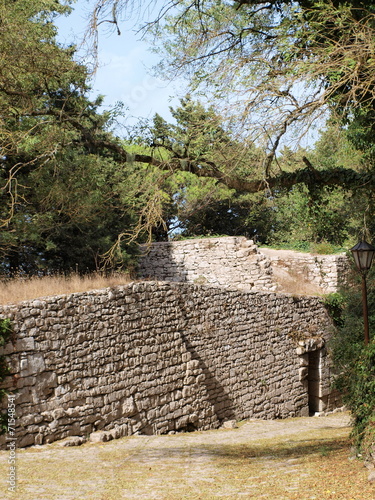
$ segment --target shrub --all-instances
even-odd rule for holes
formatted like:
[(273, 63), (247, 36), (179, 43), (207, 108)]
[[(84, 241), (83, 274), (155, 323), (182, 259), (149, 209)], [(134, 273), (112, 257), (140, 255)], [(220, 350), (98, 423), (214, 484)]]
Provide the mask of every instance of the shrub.
[(369, 345), (362, 349), (347, 371), (339, 377), (338, 383), (342, 385), (341, 389), (345, 390), (344, 401), (351, 410), (353, 418), (353, 428), (352, 435), (358, 450), (367, 458), (371, 453), (371, 449), (375, 442), (375, 342), (371, 342)]
[(323, 301), (325, 306), (327, 309), (334, 323), (338, 327), (342, 327), (344, 324), (343, 313), (343, 309), (345, 305), (345, 297), (342, 293), (336, 292), (335, 293), (331, 293), (326, 296)]
[[(367, 347), (364, 342), (364, 336), (361, 289), (359, 275), (353, 275), (346, 290), (339, 294), (332, 294), (326, 298), (326, 305), (337, 327), (337, 331), (330, 343), (334, 364), (338, 374), (335, 381), (335, 386), (343, 394), (343, 401), (351, 411), (353, 420), (353, 426), (352, 437), (359, 453), (366, 457), (370, 456), (375, 440), (375, 340), (374, 335)], [(368, 278), (368, 309), (375, 312), (375, 281), (372, 273)], [(369, 318), (370, 334), (375, 331), (375, 316), (370, 313)]]

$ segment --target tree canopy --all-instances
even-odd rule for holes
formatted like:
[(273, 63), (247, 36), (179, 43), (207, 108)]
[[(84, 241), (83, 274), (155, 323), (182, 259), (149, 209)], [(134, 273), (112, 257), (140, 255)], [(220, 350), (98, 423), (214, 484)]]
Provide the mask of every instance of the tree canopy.
[[(1, 259), (6, 269), (21, 267), (26, 270), (69, 267), (94, 268), (106, 256), (122, 261), (128, 255), (121, 242), (165, 237), (173, 228), (187, 235), (220, 233), (258, 235), (263, 241), (276, 242), (291, 238), (316, 241), (329, 239), (340, 245), (354, 230), (355, 222), (345, 223), (345, 231), (336, 230), (349, 216), (343, 200), (346, 192), (350, 194), (352, 213), (372, 212), (375, 146), (373, 142), (374, 88), (374, 7), (372, 2), (268, 1), (178, 0), (165, 4), (145, 28), (165, 56), (158, 71), (170, 75), (181, 74), (189, 80), (191, 91), (172, 112), (174, 123), (167, 123), (161, 116), (132, 130), (127, 140), (121, 140), (108, 130), (113, 114), (99, 112), (101, 99), (89, 100), (90, 71), (74, 59), (75, 47), (61, 47), (56, 40), (55, 16), (69, 12), (70, 1), (36, 0), (7, 2), (0, 0), (0, 46), (3, 63), (0, 72), (1, 221)], [(286, 148), (286, 138), (292, 138), (292, 128), (300, 138), (319, 117), (330, 117), (331, 125), (314, 150)], [(120, 22), (121, 10), (132, 6), (127, 0), (92, 0), (93, 11), (92, 30), (108, 20), (115, 28)], [(330, 150), (334, 129), (339, 133), (335, 141), (347, 136), (353, 146), (343, 145), (336, 151)], [(298, 205), (298, 223), (289, 216)], [(321, 220), (328, 215), (329, 222), (323, 226)]]
[(93, 102), (88, 99), (89, 82), (87, 68), (74, 60), (74, 47), (62, 48), (56, 41), (56, 29), (53, 23), (54, 17), (70, 10), (55, 0), (6, 1), (0, 0), (0, 50), (2, 61), (0, 72), (0, 146), (1, 150), (0, 193), (1, 240), (0, 246), (2, 270), (7, 273), (15, 271), (34, 272), (45, 269), (55, 270), (79, 267), (80, 270), (93, 269), (101, 256), (115, 241), (121, 227), (130, 223), (130, 211), (126, 211), (121, 185), (126, 180), (126, 168), (120, 179), (115, 170), (117, 140), (107, 130), (111, 117), (109, 113), (98, 113), (100, 98)]
[[(222, 118), (230, 121), (232, 129), (242, 141), (255, 144), (263, 150), (262, 171), (255, 177), (240, 178), (227, 174), (219, 163), (213, 168), (189, 162), (190, 171), (197, 175), (215, 178), (235, 189), (240, 185), (250, 193), (276, 186), (290, 187), (301, 182), (313, 183), (317, 185), (340, 185), (347, 189), (365, 184), (373, 188), (373, 177), (365, 172), (352, 171), (351, 167), (330, 169), (313, 168), (311, 161), (301, 165), (300, 171), (280, 173), (273, 161), (280, 144), (287, 138), (299, 138), (310, 131), (313, 123), (323, 126), (324, 120), (331, 114), (337, 115), (343, 125), (351, 128), (352, 138), (361, 149), (366, 147), (372, 160), (371, 132), (374, 98), (375, 59), (374, 52), (375, 3), (355, 0), (346, 2), (305, 0), (297, 1), (286, 0), (256, 1), (178, 0), (164, 4), (156, 13), (154, 21), (145, 25), (144, 30), (156, 38), (155, 48), (164, 55), (158, 71), (170, 77), (182, 75), (188, 78), (194, 96), (214, 103)], [(94, 29), (101, 22), (110, 21), (117, 25), (124, 9), (135, 8), (135, 4), (126, 0), (101, 0), (95, 3), (92, 25)], [(169, 168), (180, 169), (181, 162), (171, 158)], [(156, 164), (152, 157), (141, 159)]]

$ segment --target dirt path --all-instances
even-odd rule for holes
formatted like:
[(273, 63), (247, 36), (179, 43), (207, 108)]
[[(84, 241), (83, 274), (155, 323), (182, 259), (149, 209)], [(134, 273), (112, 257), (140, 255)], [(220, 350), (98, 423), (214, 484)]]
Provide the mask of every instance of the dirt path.
[(276, 257), (282, 259), (290, 260), (294, 258), (301, 258), (305, 257), (310, 254), (306, 253), (300, 252), (294, 250), (274, 249), (266, 247), (258, 247), (259, 254), (260, 253), (261, 253), (270, 257)]
[(3, 497), (21, 500), (109, 500), (132, 499), (142, 500), (243, 499), (296, 500), (314, 499), (373, 500), (375, 496), (375, 486), (367, 482), (367, 472), (363, 464), (355, 460), (349, 460), (349, 416), (345, 413), (338, 413), (330, 416), (269, 421), (253, 420), (240, 424), (238, 428), (213, 431), (161, 436), (135, 436), (105, 443), (87, 444), (80, 447), (62, 447), (59, 443), (17, 451), (17, 489), (15, 493), (6, 491), (8, 451), (0, 452), (1, 463), (0, 472), (5, 493)]

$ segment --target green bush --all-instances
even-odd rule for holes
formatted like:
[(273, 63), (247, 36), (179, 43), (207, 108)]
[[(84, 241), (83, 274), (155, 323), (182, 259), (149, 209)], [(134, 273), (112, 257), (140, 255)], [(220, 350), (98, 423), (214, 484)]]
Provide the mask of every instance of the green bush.
[(326, 298), (325, 302), (338, 330), (332, 340), (330, 346), (337, 375), (334, 386), (342, 393), (343, 401), (351, 411), (353, 420), (353, 426), (352, 437), (359, 453), (366, 457), (370, 456), (375, 440), (375, 340), (374, 336), (375, 328), (375, 287), (374, 272), (368, 276), (368, 300), (370, 335), (370, 344), (364, 345), (364, 333), (360, 277), (354, 273), (346, 290), (339, 294), (332, 294)]
[(343, 309), (345, 306), (345, 296), (339, 292), (334, 292), (336, 293), (331, 293), (326, 296), (323, 301), (325, 306), (329, 313), (336, 327), (342, 327), (344, 324), (343, 313)]
[(351, 410), (353, 418), (353, 430), (352, 434), (355, 444), (360, 452), (366, 457), (370, 454), (370, 449), (375, 442), (375, 342), (371, 342), (368, 346), (362, 349), (360, 353), (348, 368), (345, 374), (341, 375), (338, 380), (338, 384), (341, 389), (345, 390), (344, 401)]
[(323, 255), (328, 255), (336, 253), (339, 251), (342, 251), (342, 248), (325, 241), (323, 241), (319, 243), (314, 243), (310, 244), (310, 249), (311, 253), (313, 253)]

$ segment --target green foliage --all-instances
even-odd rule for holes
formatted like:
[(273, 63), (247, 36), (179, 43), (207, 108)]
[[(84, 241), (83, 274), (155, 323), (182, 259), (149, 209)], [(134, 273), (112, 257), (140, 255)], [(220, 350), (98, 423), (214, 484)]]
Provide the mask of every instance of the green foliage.
[[(372, 193), (364, 188), (349, 197), (342, 189), (331, 186), (344, 182), (346, 190), (361, 167), (361, 152), (351, 147), (340, 127), (330, 126), (313, 151), (308, 152), (316, 168), (299, 168), (306, 151), (294, 153), (286, 148), (274, 162), (276, 147), (269, 151), (256, 132), (264, 104), (274, 114), (294, 123), (292, 87), (299, 79), (298, 71), (311, 63), (312, 50), (327, 50), (328, 61), (333, 47), (323, 48), (324, 29), (319, 28), (317, 37), (306, 28), (322, 21), (321, 10), (332, 16), (337, 5), (326, 7), (315, 2), (300, 2), (303, 8), (314, 7), (314, 13), (309, 12), (308, 23), (289, 1), (272, 3), (259, 9), (254, 5), (260, 2), (243, 3), (238, 9), (224, 2), (195, 3), (178, 21), (167, 19), (159, 37), (171, 34), (165, 46), (173, 58), (183, 46), (194, 71), (194, 82), (215, 82), (215, 92), (223, 103), (223, 90), (239, 94), (238, 109), (245, 107), (245, 120), (238, 120), (231, 104), (221, 113), (213, 105), (207, 106), (187, 95), (171, 113), (175, 123), (168, 123), (157, 114), (151, 126), (132, 131), (132, 144), (124, 144), (108, 132), (115, 113), (99, 113), (100, 98), (93, 102), (88, 99), (88, 70), (74, 60), (74, 47), (62, 48), (56, 41), (55, 16), (70, 10), (53, 0), (8, 1), (0, 0), (2, 68), (0, 72), (0, 146), (2, 151), (0, 177), (0, 217), (3, 223), (0, 245), (1, 272), (6, 275), (21, 271), (28, 274), (73, 269), (83, 272), (99, 267), (105, 256), (110, 256), (112, 266), (127, 265), (136, 251), (123, 241), (143, 242), (149, 239), (163, 240), (175, 231), (185, 236), (219, 234), (256, 236), (264, 244), (291, 245), (295, 248), (325, 252), (347, 243), (356, 234), (364, 209), (372, 214)], [(267, 187), (280, 169), (285, 173), (284, 181), (273, 192)], [(340, 78), (340, 67), (331, 67), (327, 82)], [(345, 24), (352, 11), (340, 7), (339, 18)], [(267, 120), (266, 134), (272, 144), (273, 120)], [(297, 107), (300, 112), (318, 108), (306, 103)], [(349, 68), (354, 60), (351, 52), (345, 60)], [(312, 81), (322, 79), (320, 67)], [(190, 2), (176, 2), (183, 10)], [(274, 140), (275, 147), (286, 130)], [(267, 94), (258, 100), (258, 90)], [(186, 43), (179, 43), (186, 33)]]
[(332, 244), (325, 241), (323, 241), (319, 243), (314, 243), (310, 245), (310, 252), (316, 254), (324, 255), (328, 255), (343, 251), (343, 247), (338, 247)]
[(325, 296), (323, 300), (324, 304), (328, 311), (334, 323), (337, 327), (341, 327), (344, 325), (343, 314), (343, 309), (345, 305), (345, 298), (342, 294), (338, 292), (334, 292), (329, 294)]
[[(77, 144), (75, 150), (65, 150), (65, 155), (57, 156), (58, 168), (54, 165), (45, 165), (41, 168), (22, 175), (20, 179), (28, 186), (27, 203), (19, 204), (17, 210), (3, 235), (7, 235), (7, 243), (3, 248), (2, 268), (4, 274), (38, 274), (48, 272), (74, 270), (80, 272), (97, 269), (100, 265), (102, 256), (115, 242), (118, 234), (124, 227), (133, 225), (135, 218), (134, 209), (124, 197), (123, 190), (132, 169), (125, 168), (120, 172), (117, 164), (113, 159), (88, 153)], [(128, 265), (131, 254), (128, 247), (121, 264)]]
[[(317, 186), (314, 182), (314, 175), (313, 171), (311, 179), (301, 179), (300, 183), (287, 190), (283, 189), (274, 192), (274, 208), (272, 228), (264, 242), (273, 246), (288, 246), (296, 250), (309, 251), (315, 253), (331, 253), (348, 246), (355, 240), (359, 229), (363, 223), (363, 214), (369, 207), (373, 194), (372, 189), (350, 190), (332, 186)], [(294, 152), (284, 147), (277, 162), (284, 171), (292, 171), (297, 169), (303, 155), (308, 157), (314, 168), (320, 173), (324, 171), (327, 175), (341, 165), (358, 171), (362, 170), (363, 155), (361, 151), (354, 148), (348, 140), (346, 131), (335, 123), (331, 121), (326, 129), (320, 133), (320, 137), (313, 147), (307, 151), (302, 150)]]
[[(9, 319), (0, 319), (0, 348), (4, 346), (8, 343), (11, 338), (12, 333), (11, 324)], [(4, 355), (0, 355), (0, 384), (10, 372)], [(4, 434), (7, 429), (7, 412), (5, 412), (0, 414), (0, 434)], [(8, 394), (6, 390), (0, 388), (0, 402)]]
[[(364, 343), (363, 318), (360, 281), (357, 276), (353, 275), (348, 288), (340, 294), (336, 294), (327, 297), (326, 304), (332, 314), (337, 326), (337, 332), (331, 342), (331, 346), (335, 368), (338, 374), (334, 385), (342, 392), (344, 402), (352, 412), (354, 426), (353, 431), (353, 437), (358, 450), (364, 455), (369, 454), (369, 447), (374, 443), (373, 424), (375, 413), (375, 340), (373, 332), (375, 331), (375, 280), (373, 272), (368, 279), (368, 297), (369, 321), (371, 340), (367, 347)], [(371, 434), (373, 440), (369, 439)]]
[[(137, 141), (145, 150), (150, 149), (154, 157), (166, 163), (178, 164), (177, 168), (171, 167), (169, 173), (147, 167), (146, 178), (152, 175), (155, 179), (149, 184), (144, 175), (140, 177), (146, 206), (152, 199), (152, 191), (159, 190), (164, 194), (159, 196), (159, 212), (167, 225), (163, 234), (153, 235), (166, 238), (168, 230), (172, 233), (176, 230), (184, 236), (219, 234), (254, 234), (259, 223), (253, 223), (263, 209), (263, 194), (249, 195), (238, 190), (228, 188), (224, 183), (200, 173), (207, 170), (215, 171), (216, 165), (220, 165), (220, 174), (223, 178), (231, 176), (238, 179), (241, 187), (241, 179), (245, 179), (259, 172), (260, 157), (258, 149), (236, 139), (228, 123), (211, 107), (206, 107), (186, 96), (177, 108), (170, 108), (175, 122), (170, 124), (157, 114), (154, 118), (152, 125), (139, 127)], [(198, 172), (191, 173), (191, 165), (198, 165)], [(138, 183), (135, 178), (130, 184)]]
[(311, 243), (315, 243), (315, 251), (319, 249), (319, 244), (322, 253), (328, 251), (323, 249), (323, 245), (331, 245), (331, 248), (343, 246), (348, 239), (349, 233), (350, 216), (346, 193), (340, 189), (333, 190), (324, 189), (319, 193), (312, 195), (308, 188), (303, 185), (298, 185), (285, 194), (281, 193), (274, 197), (273, 227), (267, 236), (265, 243), (271, 245), (282, 245), (288, 244), (297, 250), (312, 251)]
[[(259, 0), (240, 2), (177, 0), (173, 10), (161, 9), (157, 22), (148, 25), (164, 51), (160, 72), (184, 73), (190, 78), (192, 95), (200, 96), (211, 105), (206, 108), (190, 96), (182, 100), (181, 106), (171, 111), (176, 123), (170, 124), (157, 115), (150, 130), (142, 132), (139, 142), (149, 148), (149, 163), (163, 171), (165, 175), (146, 174), (145, 179), (156, 178), (155, 189), (149, 188), (139, 197), (144, 200), (145, 208), (139, 211), (139, 223), (135, 232), (139, 236), (141, 226), (158, 239), (164, 239), (175, 229), (188, 235), (219, 233), (257, 235), (262, 243), (323, 252), (346, 245), (354, 239), (363, 223), (363, 212), (373, 215), (373, 165), (366, 162), (371, 158), (375, 94), (374, 28), (375, 22), (373, 2), (352, 1), (280, 0), (264, 3)], [(324, 135), (313, 150), (299, 151), (294, 155), (285, 150), (276, 158), (278, 147), (293, 137), (288, 130), (294, 126), (297, 138), (303, 136), (316, 118), (326, 118), (330, 113), (332, 117)], [(126, 5), (125, 1), (108, 0), (106, 7), (112, 5), (115, 12)], [(260, 192), (260, 197), (244, 195)], [(308, 166), (301, 169), (302, 159)], [(150, 231), (151, 221), (156, 229)]]
[[(241, 190), (242, 184), (255, 176), (261, 175), (260, 165), (262, 156), (257, 148), (237, 139), (228, 124), (212, 107), (204, 108), (202, 104), (188, 97), (181, 100), (181, 105), (175, 109), (170, 108), (176, 123), (169, 123), (157, 114), (150, 128), (140, 128), (137, 141), (146, 149), (153, 151), (153, 156), (164, 162), (178, 163), (177, 170), (171, 165), (169, 173), (148, 168), (146, 177), (151, 175), (152, 183), (145, 181), (144, 175), (138, 175), (143, 189), (142, 199), (146, 205), (153, 201), (153, 192), (160, 190), (158, 214), (158, 220), (164, 219), (166, 225), (162, 231), (154, 232), (156, 238), (166, 238), (168, 233), (172, 235), (179, 234), (183, 237), (214, 234), (245, 235), (267, 245), (317, 253), (334, 253), (351, 243), (361, 226), (363, 213), (372, 195), (371, 189), (351, 192), (338, 187), (316, 185), (315, 172), (308, 169), (295, 186), (251, 193)], [(348, 141), (344, 130), (332, 122), (322, 134), (314, 149), (293, 151), (285, 146), (277, 160), (277, 167), (290, 174), (298, 170), (303, 157), (308, 154), (317, 171), (327, 173), (335, 171), (342, 164), (360, 170), (362, 155)], [(238, 180), (236, 189), (229, 189), (224, 182), (228, 177)], [(206, 169), (218, 174), (213, 178), (205, 176)], [(133, 178), (129, 184), (137, 185), (137, 178)], [(191, 171), (191, 166), (198, 164), (198, 169)]]
[(0, 322), (0, 347), (2, 347), (8, 343), (10, 339), (12, 334), (11, 323), (9, 319), (1, 319)]
[(374, 425), (375, 415), (375, 343), (371, 342), (366, 348), (356, 355), (355, 362), (352, 363), (344, 381), (342, 376), (339, 381), (342, 385), (337, 385), (346, 391), (344, 398), (345, 402), (351, 410), (354, 420), (353, 437), (358, 448), (365, 457), (369, 454), (369, 447), (374, 445), (375, 441)]
[[(97, 269), (102, 263), (104, 254), (116, 241), (119, 233), (135, 224), (137, 204), (124, 198), (124, 187), (132, 170), (132, 165), (123, 166), (122, 150), (118, 140), (109, 133), (112, 117), (118, 111), (99, 113), (98, 108), (102, 103), (101, 97), (91, 102), (88, 98), (88, 69), (74, 60), (74, 47), (63, 48), (56, 41), (56, 28), (53, 23), (56, 16), (70, 11), (56, 0), (0, 1), (0, 50), (2, 57), (0, 76), (0, 167), (0, 273), (5, 275), (21, 273), (37, 274), (74, 269), (80, 272)], [(134, 251), (125, 246), (115, 265), (127, 265)]]

